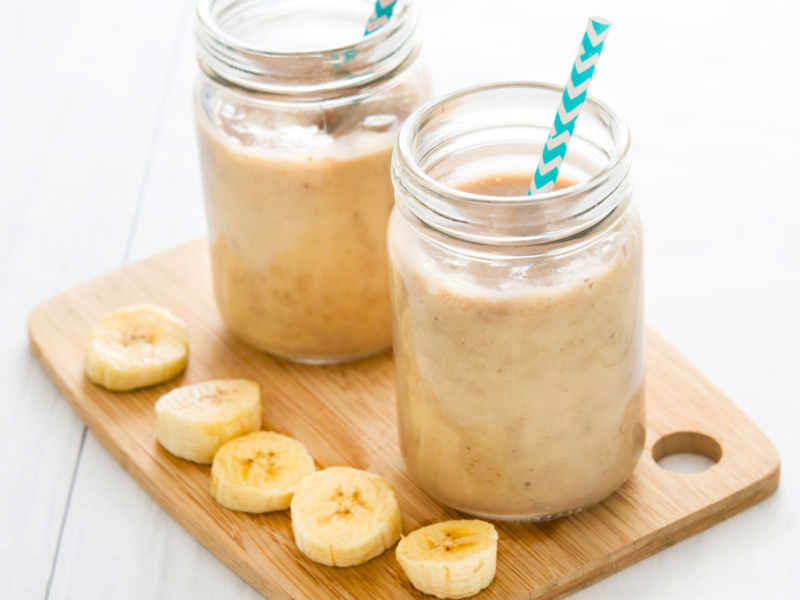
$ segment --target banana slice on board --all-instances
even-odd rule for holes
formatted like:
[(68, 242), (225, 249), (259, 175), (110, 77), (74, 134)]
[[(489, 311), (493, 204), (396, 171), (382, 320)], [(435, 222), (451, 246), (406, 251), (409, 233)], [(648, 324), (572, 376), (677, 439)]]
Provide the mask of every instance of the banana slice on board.
[(221, 505), (232, 510), (253, 513), (261, 513), (288, 509), (292, 498), (302, 478), (315, 472), (314, 461), (303, 444), (291, 438), (274, 432), (259, 431), (232, 440), (223, 445), (214, 456), (211, 472), (210, 488), (212, 497)]
[(84, 365), (86, 375), (91, 382), (113, 391), (128, 391), (161, 383), (173, 378), (182, 372), (186, 366), (188, 354), (188, 331), (185, 323), (161, 307), (151, 304), (143, 304), (118, 309), (106, 315), (93, 327), (86, 349)]
[(177, 388), (161, 397), (155, 404), (158, 442), (168, 451), (178, 457), (203, 464), (211, 464), (215, 454), (222, 445), (235, 438), (259, 430), (261, 426), (261, 407), (260, 388), (255, 381), (241, 379), (237, 380), (214, 380)]
[(347, 467), (332, 467), (308, 476), (303, 479), (291, 502), (292, 525), (295, 542), (301, 552), (313, 561), (329, 566), (344, 567), (360, 565), (376, 557), (395, 544), (400, 537), (402, 530), (401, 515), (394, 492), (384, 479), (371, 473)]
[(396, 550), (396, 556), (412, 585), (421, 592), (441, 598), (454, 599), (466, 598), (477, 594), (490, 584), (495, 574), (498, 535), (493, 525), (479, 520), (458, 520), (434, 524), (417, 530), (401, 539)]

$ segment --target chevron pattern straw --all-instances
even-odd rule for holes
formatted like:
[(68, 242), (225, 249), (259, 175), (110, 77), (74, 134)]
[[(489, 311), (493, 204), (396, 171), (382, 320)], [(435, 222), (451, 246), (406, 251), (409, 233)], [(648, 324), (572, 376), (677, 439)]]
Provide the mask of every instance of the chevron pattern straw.
[(552, 127), (549, 134), (529, 190), (529, 195), (545, 194), (553, 190), (579, 115), (585, 101), (589, 87), (611, 26), (610, 22), (600, 17), (591, 17), (588, 22), (577, 57), (574, 63), (569, 80), (565, 89)]
[(375, 6), (366, 27), (365, 34), (363, 35), (368, 35), (388, 23), (392, 15), (397, 0), (376, 0)]

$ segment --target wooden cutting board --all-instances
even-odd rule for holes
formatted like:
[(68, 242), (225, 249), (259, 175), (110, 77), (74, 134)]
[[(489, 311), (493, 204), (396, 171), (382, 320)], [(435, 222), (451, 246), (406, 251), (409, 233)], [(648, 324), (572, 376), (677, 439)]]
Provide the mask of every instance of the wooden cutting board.
[[(303, 557), (293, 543), (289, 511), (259, 516), (231, 512), (217, 505), (209, 495), (209, 469), (173, 457), (156, 444), (154, 403), (163, 394), (177, 386), (218, 378), (248, 378), (260, 382), (264, 405), (264, 427), (295, 437), (306, 445), (320, 467), (347, 465), (382, 475), (396, 489), (406, 531), (460, 515), (427, 497), (408, 477), (399, 453), (395, 421), (393, 364), (390, 352), (355, 364), (322, 367), (300, 365), (274, 359), (240, 343), (223, 326), (212, 297), (207, 242), (197, 241), (128, 267), (60, 295), (38, 307), (29, 318), (30, 342), (42, 365), (95, 436), (116, 459), (173, 518), (235, 572), (270, 600), (381, 599), (426, 598), (408, 584), (391, 550), (361, 567), (342, 569), (323, 567)], [(647, 333), (647, 387), (648, 421), (645, 450), (634, 474), (615, 494), (593, 508), (567, 518), (539, 524), (496, 524), (500, 536), (496, 579), (478, 599), (561, 598), (761, 501), (776, 489), (779, 479), (779, 456), (770, 441), (725, 397), (657, 335)], [(190, 361), (184, 375), (166, 384), (132, 393), (111, 393), (90, 384), (83, 376), (83, 351), (92, 323), (114, 308), (146, 301), (162, 305), (189, 323)], [(720, 460), (712, 469), (693, 475), (674, 474), (655, 464), (663, 455), (692, 450)]]

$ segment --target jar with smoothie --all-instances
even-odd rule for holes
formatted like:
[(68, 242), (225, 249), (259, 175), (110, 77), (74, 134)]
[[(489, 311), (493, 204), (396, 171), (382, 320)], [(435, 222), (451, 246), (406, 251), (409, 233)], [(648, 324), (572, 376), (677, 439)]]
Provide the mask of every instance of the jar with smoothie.
[(386, 228), (394, 200), (390, 172), (391, 153), (399, 128), (410, 113), (430, 97), (430, 80), (419, 56), (418, 10), (413, 0), (400, 0), (389, 23), (365, 36), (364, 30), (375, 3), (365, 0), (198, 0), (196, 35), (200, 73), (195, 88), (194, 103), (207, 215), (215, 298), (226, 325), (242, 340), (273, 355), (304, 362), (339, 362), (376, 354), (391, 345), (391, 316), (386, 249)]
[(632, 199), (633, 173), (629, 131), (619, 115), (599, 101), (587, 99), (554, 192), (539, 196), (526, 195), (563, 88), (541, 84), (510, 83), (470, 88), (424, 106), (407, 121), (399, 136), (392, 166), (397, 202), (388, 227), (399, 428), (402, 455), (412, 478), (434, 498), (462, 512), (494, 520), (541, 520), (572, 513), (603, 500), (631, 475), (643, 448), (645, 431), (642, 227)]

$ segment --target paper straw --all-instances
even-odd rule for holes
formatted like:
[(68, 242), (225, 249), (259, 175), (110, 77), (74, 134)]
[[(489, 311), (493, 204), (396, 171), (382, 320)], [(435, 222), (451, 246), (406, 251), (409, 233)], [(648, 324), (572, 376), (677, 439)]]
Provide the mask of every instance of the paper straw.
[(376, 0), (375, 6), (367, 24), (364, 36), (368, 35), (388, 23), (392, 15), (397, 0)]
[(529, 190), (529, 195), (545, 194), (553, 190), (579, 115), (585, 101), (587, 93), (611, 25), (610, 21), (599, 17), (591, 17), (589, 21), (567, 85), (562, 95), (560, 104), (553, 124), (543, 149), (542, 154)]

